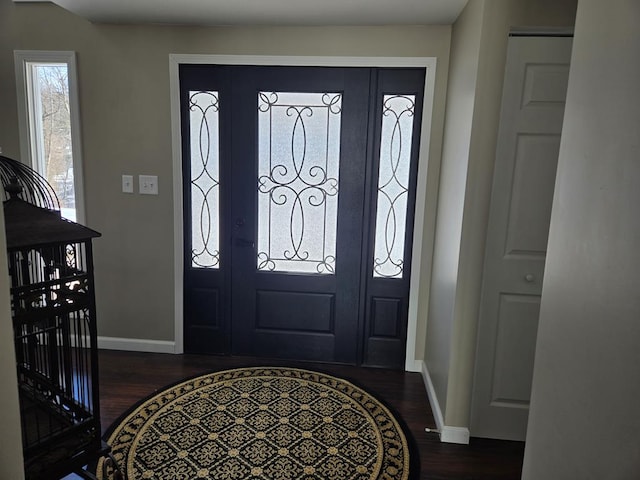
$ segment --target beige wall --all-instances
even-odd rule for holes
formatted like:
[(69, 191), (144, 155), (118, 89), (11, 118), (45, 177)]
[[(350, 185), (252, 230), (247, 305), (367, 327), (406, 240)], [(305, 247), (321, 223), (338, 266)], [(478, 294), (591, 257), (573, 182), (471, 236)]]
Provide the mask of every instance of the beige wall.
[(469, 412), (472, 388), (479, 309), (486, 234), (500, 109), (508, 33), (511, 26), (521, 24), (518, 14), (518, 3), (511, 0), (487, 0), (481, 20), (482, 37), (479, 43), (479, 62), (476, 86), (475, 106), (472, 119), (473, 127), (471, 136), (466, 179), (460, 248), (450, 356), (450, 372), (451, 378), (445, 411), (445, 425), (464, 427), (469, 426)]
[(640, 471), (640, 298), (638, 284), (638, 267), (640, 263), (640, 216), (637, 211), (640, 200), (640, 93), (640, 57), (638, 53), (640, 42), (640, 4), (635, 0), (579, 0), (567, 97), (542, 296), (530, 413), (522, 479), (637, 479)]
[(574, 25), (576, 16), (576, 11), (578, 0), (523, 0), (518, 8), (519, 26), (536, 26), (559, 27), (569, 27)]
[(458, 19), (452, 31), (450, 67), (442, 162), (441, 167), (431, 289), (428, 316), (425, 358), (440, 406), (446, 405), (450, 370), (450, 358), (460, 245), (465, 196), (464, 192), (467, 176), (478, 69), (479, 50), (482, 26), (482, 13), (484, 9), (484, 0), (470, 1)]
[(573, 26), (576, 0), (545, 2), (547, 9), (542, 9), (534, 0), (492, 0), (483, 2), (474, 0), (469, 3), (453, 27), (442, 164), (433, 265), (425, 358), (446, 426), (467, 428), (469, 422), (484, 252), (505, 63), (508, 34), (512, 27)]
[[(19, 410), (16, 365), (9, 295), (9, 284), (8, 269), (6, 254), (0, 254), (0, 272), (5, 273), (0, 276), (0, 387), (2, 391), (0, 395), (0, 425), (2, 425), (2, 435), (0, 435), (0, 478), (20, 480), (24, 478), (21, 430), (19, 418)], [(0, 252), (6, 252), (6, 238), (3, 226), (0, 230)], [(4, 212), (0, 208), (0, 225), (4, 225)]]
[[(172, 174), (168, 57), (170, 53), (369, 56), (396, 56), (438, 57), (430, 156), (437, 170), (440, 158), (451, 26), (357, 27), (242, 27), (215, 28), (94, 25), (50, 4), (14, 4), (9, 0), (0, 0), (0, 86), (0, 145), (8, 156), (17, 158), (19, 154), (13, 49), (73, 50), (77, 53), (85, 176), (87, 224), (104, 235), (95, 242), (96, 279), (99, 332), (101, 336), (173, 340), (174, 318), (174, 274), (174, 265)], [(125, 195), (121, 193), (121, 174), (158, 174), (160, 196)], [(417, 357), (422, 358), (426, 315), (425, 302), (421, 301)], [(435, 197), (428, 200), (426, 230), (433, 231)], [(437, 178), (430, 178), (429, 195), (433, 195)], [(424, 292), (428, 287), (429, 275), (425, 274), (422, 282)]]

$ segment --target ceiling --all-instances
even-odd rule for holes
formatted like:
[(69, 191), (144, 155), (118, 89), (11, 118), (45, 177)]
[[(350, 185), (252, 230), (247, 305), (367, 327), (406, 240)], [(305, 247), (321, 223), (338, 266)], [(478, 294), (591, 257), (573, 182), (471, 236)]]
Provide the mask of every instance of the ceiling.
[[(202, 25), (403, 25), (428, 24), (452, 24), (466, 4), (468, 0), (53, 0), (54, 3), (90, 21), (98, 23), (140, 23)], [(13, 0), (17, 3), (37, 0)]]

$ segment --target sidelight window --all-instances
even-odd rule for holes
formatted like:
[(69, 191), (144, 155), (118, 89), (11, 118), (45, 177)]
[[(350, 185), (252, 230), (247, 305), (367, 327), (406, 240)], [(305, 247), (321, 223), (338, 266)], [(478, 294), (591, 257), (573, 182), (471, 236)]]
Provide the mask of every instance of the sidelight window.
[(219, 96), (217, 91), (189, 91), (189, 96), (190, 164), (191, 214), (191, 267), (196, 268), (219, 269), (220, 265), (220, 208), (219, 167), (220, 163), (219, 134)]
[(374, 248), (373, 277), (396, 278), (403, 278), (405, 250), (405, 237), (407, 222), (408, 199), (415, 106), (415, 95), (384, 95), (383, 99), (377, 196), (377, 209)]

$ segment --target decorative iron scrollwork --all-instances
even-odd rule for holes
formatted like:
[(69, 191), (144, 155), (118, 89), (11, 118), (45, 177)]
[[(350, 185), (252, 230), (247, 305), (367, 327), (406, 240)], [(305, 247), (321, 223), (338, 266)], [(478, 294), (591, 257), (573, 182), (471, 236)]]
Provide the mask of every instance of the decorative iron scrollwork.
[(219, 268), (220, 257), (219, 246), (219, 174), (218, 121), (219, 103), (218, 92), (212, 91), (196, 91), (190, 92), (189, 101), (191, 140), (191, 203), (192, 215), (191, 228), (192, 252), (191, 250), (192, 267), (203, 268)]
[(65, 248), (65, 260), (67, 268), (72, 269), (76, 268), (77, 264), (76, 255), (76, 245), (72, 244), (68, 244)]
[(373, 277), (398, 278), (403, 277), (405, 236), (407, 213), (407, 203), (413, 129), (413, 119), (415, 111), (415, 95), (385, 95), (383, 101), (379, 175), (378, 184), (377, 214), (374, 249)]
[(260, 150), (259, 155), (259, 174), (257, 184), (259, 199), (258, 270), (335, 274), (335, 251), (337, 212), (337, 199), (329, 203), (329, 198), (338, 196), (338, 180), (341, 102), (343, 97), (338, 93), (301, 93), (259, 92), (258, 99)]

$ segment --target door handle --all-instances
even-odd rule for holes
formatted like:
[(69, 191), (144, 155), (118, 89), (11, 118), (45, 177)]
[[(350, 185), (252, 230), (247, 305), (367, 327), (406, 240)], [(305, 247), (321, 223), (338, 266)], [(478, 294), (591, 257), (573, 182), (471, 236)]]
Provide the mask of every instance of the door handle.
[(524, 278), (526, 282), (531, 283), (535, 280), (535, 278), (533, 274), (529, 273), (525, 275), (524, 274)]
[(256, 246), (255, 245), (254, 241), (242, 238), (235, 238), (234, 243), (235, 246), (242, 247), (248, 247), (253, 248)]

